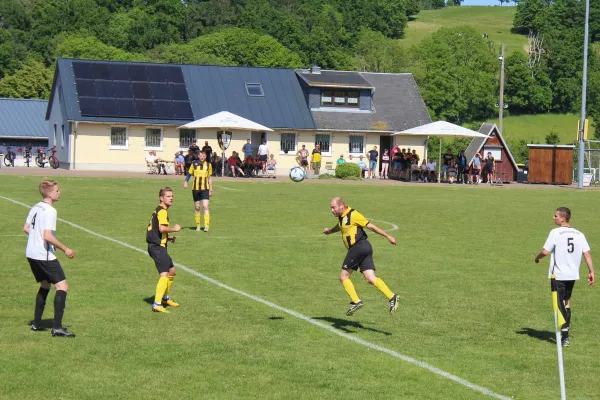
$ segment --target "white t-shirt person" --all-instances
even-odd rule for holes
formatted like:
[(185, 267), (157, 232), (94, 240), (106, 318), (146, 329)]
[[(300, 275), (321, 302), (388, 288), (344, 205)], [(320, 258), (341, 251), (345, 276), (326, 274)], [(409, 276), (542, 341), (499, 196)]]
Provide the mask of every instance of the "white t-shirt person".
[(51, 205), (42, 201), (36, 204), (30, 211), (25, 222), (32, 226), (28, 236), (28, 241), (26, 249), (26, 257), (37, 260), (46, 261), (56, 260), (55, 250), (53, 246), (44, 239), (44, 230), (51, 230), (55, 236), (56, 228), (57, 212), (55, 208)]
[(258, 152), (259, 156), (264, 156), (268, 155), (269, 151), (268, 146), (265, 144), (261, 144), (258, 149)]
[(579, 280), (579, 271), (583, 253), (590, 251), (590, 247), (583, 233), (574, 228), (561, 226), (552, 230), (549, 235), (543, 247), (546, 250), (550, 253), (549, 279), (554, 272), (558, 281), (566, 281)]
[(148, 153), (150, 154), (146, 155), (145, 159), (147, 163), (152, 164), (156, 163), (157, 159), (157, 157), (152, 154)]

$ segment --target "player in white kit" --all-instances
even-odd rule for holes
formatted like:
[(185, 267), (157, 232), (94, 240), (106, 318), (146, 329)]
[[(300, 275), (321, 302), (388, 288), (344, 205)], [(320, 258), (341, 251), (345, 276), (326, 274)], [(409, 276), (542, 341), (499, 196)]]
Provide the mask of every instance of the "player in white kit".
[(588, 285), (592, 285), (595, 281), (594, 270), (589, 245), (583, 233), (571, 227), (569, 223), (571, 216), (571, 212), (569, 208), (563, 207), (559, 207), (556, 211), (553, 217), (555, 224), (560, 226), (551, 231), (541, 252), (536, 256), (535, 261), (537, 263), (544, 257), (550, 254), (549, 278), (555, 273), (558, 294), (559, 298), (563, 301), (566, 313), (566, 322), (562, 327), (562, 335), (561, 342), (564, 347), (569, 346), (569, 331), (571, 316), (572, 315), (570, 301), (575, 281), (579, 279), (579, 271), (583, 254), (588, 268)]
[(57, 182), (44, 180), (39, 186), (39, 191), (42, 196), (43, 200), (35, 205), (28, 214), (23, 230), (29, 236), (26, 251), (26, 256), (36, 280), (41, 285), (36, 298), (34, 319), (31, 323), (31, 328), (34, 332), (47, 330), (40, 323), (51, 284), (55, 285), (56, 291), (54, 302), (54, 316), (52, 336), (71, 337), (76, 336), (61, 325), (65, 307), (68, 285), (62, 268), (55, 255), (55, 248), (59, 248), (70, 258), (75, 258), (75, 253), (55, 237), (57, 213), (52, 204), (60, 199), (60, 193)]

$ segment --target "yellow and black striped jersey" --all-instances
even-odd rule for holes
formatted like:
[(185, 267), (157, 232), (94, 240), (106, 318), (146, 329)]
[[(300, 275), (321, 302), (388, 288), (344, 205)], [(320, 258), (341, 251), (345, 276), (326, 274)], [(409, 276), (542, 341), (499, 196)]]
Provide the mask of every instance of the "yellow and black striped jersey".
[(202, 163), (198, 160), (194, 160), (191, 164), (188, 173), (192, 176), (193, 180), (192, 190), (210, 190), (210, 186), (209, 179), (212, 174), (212, 165), (205, 161)]
[(159, 205), (154, 211), (150, 219), (147, 229), (147, 235), (146, 239), (147, 243), (150, 243), (162, 246), (163, 247), (167, 247), (168, 233), (161, 233), (159, 228), (161, 224), (162, 225), (169, 226), (169, 220), (168, 213), (166, 209)]
[(366, 240), (368, 237), (363, 228), (367, 226), (369, 222), (361, 213), (349, 207), (348, 206), (344, 213), (339, 218), (339, 225), (343, 240), (347, 250), (361, 240)]

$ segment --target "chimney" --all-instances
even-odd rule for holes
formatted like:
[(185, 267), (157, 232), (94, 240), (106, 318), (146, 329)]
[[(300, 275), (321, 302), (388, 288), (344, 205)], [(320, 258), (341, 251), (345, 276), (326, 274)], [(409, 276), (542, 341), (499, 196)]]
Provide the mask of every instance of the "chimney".
[(321, 67), (315, 65), (310, 68), (312, 74), (321, 74)]

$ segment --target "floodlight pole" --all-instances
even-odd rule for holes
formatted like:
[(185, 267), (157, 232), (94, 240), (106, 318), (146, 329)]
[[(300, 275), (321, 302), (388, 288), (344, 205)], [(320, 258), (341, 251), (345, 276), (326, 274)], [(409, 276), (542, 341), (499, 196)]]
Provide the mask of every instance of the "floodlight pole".
[(500, 59), (501, 63), (500, 80), (500, 89), (499, 112), (499, 125), (498, 127), (501, 135), (503, 135), (503, 120), (504, 98), (504, 72), (505, 62), (504, 58), (505, 54), (505, 46), (506, 45), (502, 44), (501, 49), (501, 55)]
[(589, 17), (590, 1), (586, 0), (586, 5), (584, 39), (583, 77), (582, 80), (582, 99), (581, 118), (579, 126), (579, 135), (578, 133), (579, 145), (578, 170), (578, 187), (579, 189), (583, 188), (583, 177), (585, 145), (584, 144), (584, 132), (586, 112), (587, 80), (587, 70), (588, 48), (589, 26)]

